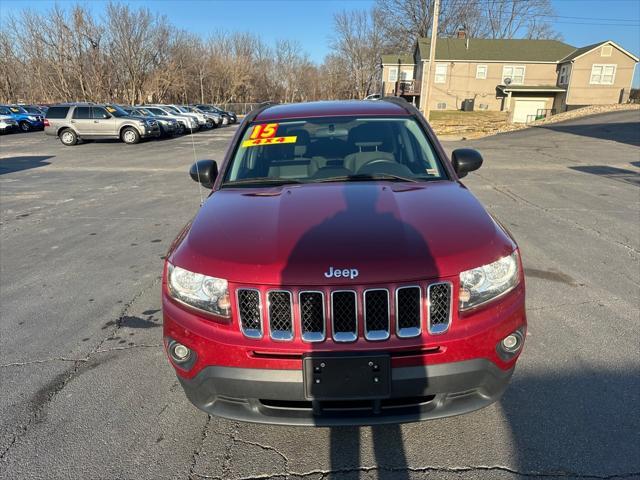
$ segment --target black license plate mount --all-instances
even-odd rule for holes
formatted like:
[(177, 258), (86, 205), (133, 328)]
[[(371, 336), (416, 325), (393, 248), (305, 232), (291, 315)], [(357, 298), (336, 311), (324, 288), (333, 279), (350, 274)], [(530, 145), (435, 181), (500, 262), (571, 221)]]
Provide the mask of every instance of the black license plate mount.
[(303, 357), (303, 368), (305, 392), (306, 398), (314, 400), (360, 400), (389, 398), (391, 391), (391, 367), (390, 356), (386, 354), (354, 355), (331, 355), (313, 354)]

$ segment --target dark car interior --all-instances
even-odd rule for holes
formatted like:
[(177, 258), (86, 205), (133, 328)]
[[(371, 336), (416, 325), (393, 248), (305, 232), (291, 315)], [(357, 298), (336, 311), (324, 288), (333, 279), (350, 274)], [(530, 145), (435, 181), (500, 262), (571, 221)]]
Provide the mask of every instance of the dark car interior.
[(247, 147), (237, 169), (232, 168), (232, 179), (260, 178), (310, 180), (344, 176), (385, 174), (406, 177), (440, 176), (440, 170), (432, 150), (426, 151), (419, 143), (414, 132), (407, 127), (404, 121), (377, 119), (369, 121), (355, 120), (345, 123), (324, 121), (320, 123), (296, 122), (278, 124), (277, 137), (296, 137), (296, 142)]

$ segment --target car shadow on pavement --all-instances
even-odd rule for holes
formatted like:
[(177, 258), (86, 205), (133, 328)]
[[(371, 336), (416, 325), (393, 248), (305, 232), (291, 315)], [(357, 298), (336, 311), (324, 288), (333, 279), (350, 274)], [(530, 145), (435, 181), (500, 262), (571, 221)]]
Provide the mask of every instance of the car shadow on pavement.
[(640, 121), (636, 122), (624, 122), (618, 123), (614, 122), (608, 123), (572, 125), (557, 124), (541, 125), (536, 127), (565, 133), (618, 142), (635, 146), (640, 146)]
[[(438, 277), (437, 265), (423, 236), (415, 227), (400, 220), (397, 197), (411, 193), (384, 183), (372, 184), (368, 182), (344, 185), (327, 205), (327, 217), (318, 224), (304, 229), (293, 243), (281, 275), (281, 286), (299, 285), (300, 278), (309, 277), (309, 270), (317, 274), (315, 285), (326, 284), (324, 273), (331, 268), (359, 268), (360, 276), (358, 280), (346, 278), (331, 287), (331, 291), (357, 289), (356, 285), (369, 284), (377, 269), (385, 271), (400, 262), (409, 262), (413, 265), (422, 265), (423, 278)], [(315, 424), (320, 427), (327, 425), (327, 417), (331, 417), (331, 423), (345, 426), (331, 426), (329, 437), (330, 468), (333, 475), (358, 478), (365, 469), (375, 468), (379, 479), (409, 480), (409, 471), (400, 424), (376, 425), (381, 416), (392, 412), (407, 422), (415, 421), (434, 406), (433, 397), (426, 396), (427, 378), (414, 378), (403, 393), (412, 399), (402, 406), (369, 399), (351, 401), (319, 399), (312, 399)], [(363, 294), (361, 289), (357, 296), (359, 354), (384, 354), (385, 342), (381, 342), (379, 349), (372, 348), (375, 342), (362, 343), (365, 325)], [(344, 348), (335, 350), (336, 342), (332, 339), (333, 322), (328, 322), (325, 341), (307, 344), (313, 356), (345, 355)], [(346, 426), (357, 416), (364, 425), (372, 424), (371, 436), (375, 465), (362, 465), (362, 435), (368, 433), (369, 427)], [(299, 208), (301, 217), (305, 214), (305, 205), (314, 197), (297, 198), (298, 189), (292, 188), (282, 192), (283, 201), (291, 202), (287, 208)], [(389, 293), (387, 308), (392, 311), (395, 297), (392, 289)], [(330, 294), (326, 294), (324, 303), (326, 312), (331, 308)], [(390, 314), (389, 323), (390, 334), (395, 335), (391, 324), (395, 316)], [(350, 383), (361, 379), (350, 377), (346, 371)], [(327, 185), (320, 185), (314, 188), (334, 188)], [(371, 285), (371, 289), (387, 287)]]
[(636, 186), (640, 186), (640, 173), (636, 171), (625, 169), (604, 165), (593, 165), (591, 166), (570, 166), (569, 169), (581, 172), (605, 177), (615, 181), (632, 184)]
[(568, 372), (546, 370), (532, 373), (516, 372), (500, 403), (511, 432), (512, 450), (517, 460), (517, 470), (527, 476), (542, 476), (568, 478), (640, 478), (640, 416), (637, 411), (640, 400), (640, 370), (633, 366), (637, 359), (628, 358), (628, 368), (612, 362), (610, 366), (584, 366), (581, 370)]
[(15, 157), (0, 158), (0, 175), (7, 174), (39, 167), (50, 165), (51, 162), (44, 161), (55, 157), (53, 156), (17, 156)]

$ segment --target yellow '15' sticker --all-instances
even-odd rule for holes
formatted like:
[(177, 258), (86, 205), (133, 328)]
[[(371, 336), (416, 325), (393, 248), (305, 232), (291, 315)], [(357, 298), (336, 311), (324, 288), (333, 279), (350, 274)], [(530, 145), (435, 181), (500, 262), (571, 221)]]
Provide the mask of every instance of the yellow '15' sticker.
[(276, 137), (277, 130), (280, 124), (276, 123), (269, 123), (267, 124), (263, 124), (255, 125), (251, 134), (249, 140), (245, 140), (242, 144), (243, 148), (255, 146), (278, 144), (295, 143), (297, 139), (297, 136)]

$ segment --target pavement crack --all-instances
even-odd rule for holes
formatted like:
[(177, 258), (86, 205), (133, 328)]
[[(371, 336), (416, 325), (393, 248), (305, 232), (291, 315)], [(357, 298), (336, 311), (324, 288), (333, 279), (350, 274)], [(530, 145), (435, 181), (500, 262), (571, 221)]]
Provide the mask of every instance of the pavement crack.
[(102, 339), (94, 349), (93, 353), (100, 350), (106, 341), (111, 338), (115, 337), (118, 331), (122, 326), (122, 320), (126, 317), (129, 310), (136, 301), (140, 298), (148, 291), (152, 288), (156, 287), (160, 283), (161, 279), (156, 277), (150, 284), (138, 292), (133, 298), (125, 304), (119, 313), (117, 319), (114, 323), (114, 325), (109, 334)]
[(107, 353), (115, 351), (142, 348), (159, 348), (164, 346), (161, 344), (134, 344), (132, 345), (113, 347), (95, 350), (83, 358), (76, 358), (56, 357), (20, 362), (12, 362), (4, 364), (0, 364), (0, 368), (16, 367), (33, 365), (38, 364), (44, 364), (54, 362), (89, 362), (95, 354)]
[[(151, 284), (144, 288), (123, 306), (115, 323), (115, 328), (92, 349), (84, 358), (76, 359), (67, 359), (63, 357), (25, 362), (12, 362), (19, 365), (6, 364), (1, 367), (23, 366), (21, 365), (44, 363), (52, 361), (65, 361), (74, 362), (71, 367), (38, 390), (31, 400), (31, 414), (25, 424), (21, 425), (18, 431), (12, 436), (11, 440), (0, 454), (0, 461), (4, 460), (11, 450), (23, 436), (27, 434), (31, 426), (42, 419), (48, 406), (58, 393), (64, 389), (89, 363), (96, 354), (136, 347), (136, 345), (124, 347), (102, 348), (107, 339), (113, 337), (121, 326), (121, 321), (136, 300), (141, 297), (144, 293), (158, 284), (161, 280), (156, 278)], [(155, 345), (137, 345), (141, 347), (158, 347)]]
[(551, 217), (569, 224), (582, 231), (594, 234), (598, 237), (625, 248), (634, 258), (640, 255), (640, 251), (633, 246), (610, 237), (598, 229), (584, 225), (570, 218), (554, 213), (558, 209), (547, 208), (530, 201), (514, 192), (505, 186), (501, 186), (491, 183), (489, 179), (485, 177), (481, 177), (497, 191), (501, 193), (517, 203), (525, 205), (537, 210), (545, 213)]
[(42, 364), (59, 361), (66, 362), (85, 362), (89, 359), (85, 358), (73, 358), (57, 357), (49, 358), (37, 360), (28, 361), (20, 362), (13, 362), (5, 364), (0, 364), (0, 368), (15, 367), (21, 366), (25, 366), (37, 364)]
[(211, 420), (211, 416), (207, 414), (207, 418), (201, 430), (200, 440), (198, 444), (194, 450), (192, 455), (191, 464), (189, 468), (189, 478), (193, 478), (196, 474), (195, 469), (197, 462), (199, 456), (204, 446), (204, 443), (208, 435), (208, 430)]
[(283, 459), (285, 468), (285, 472), (288, 471), (289, 460), (287, 456), (274, 447), (269, 445), (265, 445), (258, 442), (255, 442), (242, 439), (236, 437), (232, 437), (232, 440), (237, 443), (241, 443), (243, 444), (256, 446), (262, 449), (267, 451), (271, 451), (275, 453)]
[[(525, 478), (570, 478), (580, 480), (623, 480), (637, 477), (640, 472), (635, 472), (606, 475), (587, 474), (562, 470), (544, 471), (523, 471), (503, 465), (476, 465), (474, 466), (448, 467), (440, 466), (404, 467), (364, 466), (356, 468), (334, 469), (316, 469), (303, 472), (287, 471), (284, 478), (293, 477), (302, 478), (320, 475), (321, 479), (329, 478), (338, 475), (351, 474), (361, 472), (376, 472), (397, 473), (401, 472), (424, 473), (441, 473), (462, 474), (470, 472), (501, 472), (508, 473)], [(233, 480), (271, 480), (283, 478), (283, 474), (263, 474), (265, 475), (237, 477)], [(230, 476), (216, 476), (194, 473), (194, 477), (213, 480), (229, 480)]]

